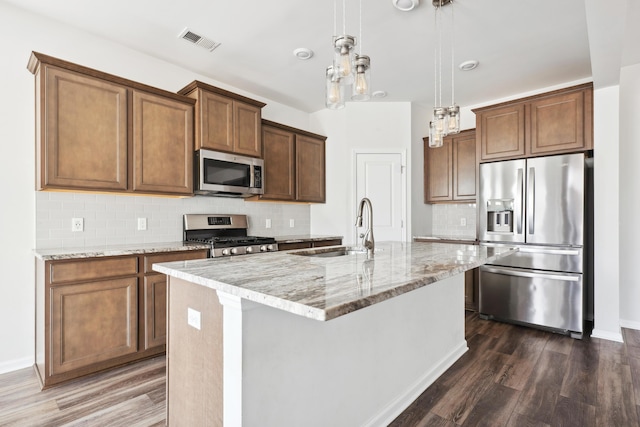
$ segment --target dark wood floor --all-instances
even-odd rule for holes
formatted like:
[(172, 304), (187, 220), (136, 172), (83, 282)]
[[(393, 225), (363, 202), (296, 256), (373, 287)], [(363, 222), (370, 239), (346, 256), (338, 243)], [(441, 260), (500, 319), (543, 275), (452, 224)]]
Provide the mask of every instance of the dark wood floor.
[[(393, 422), (392, 426), (561, 426), (634, 427), (640, 425), (640, 331), (624, 330), (625, 344), (595, 339), (578, 340), (537, 330), (480, 319), (474, 314), (468, 314), (466, 320), (466, 334), (470, 350), (430, 387), (400, 416)], [(41, 392), (33, 369), (27, 369), (0, 375), (0, 426), (123, 426), (132, 427), (163, 426), (165, 422), (165, 358), (158, 357), (62, 385)]]

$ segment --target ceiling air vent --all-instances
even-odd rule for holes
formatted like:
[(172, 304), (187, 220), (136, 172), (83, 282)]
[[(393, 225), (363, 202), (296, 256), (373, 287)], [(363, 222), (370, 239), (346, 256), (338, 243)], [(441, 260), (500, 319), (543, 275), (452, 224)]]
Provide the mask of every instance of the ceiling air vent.
[(178, 37), (204, 48), (210, 51), (212, 51), (218, 47), (221, 43), (212, 40), (201, 36), (193, 32), (186, 27), (179, 35)]

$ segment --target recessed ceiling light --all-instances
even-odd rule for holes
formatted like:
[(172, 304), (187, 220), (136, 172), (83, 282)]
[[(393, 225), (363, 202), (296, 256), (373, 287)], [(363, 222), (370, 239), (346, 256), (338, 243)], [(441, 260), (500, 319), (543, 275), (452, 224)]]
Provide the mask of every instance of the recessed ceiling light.
[(383, 98), (387, 96), (387, 95), (386, 91), (379, 90), (373, 92), (372, 95), (373, 98)]
[(459, 65), (459, 69), (463, 71), (469, 71), (475, 69), (479, 65), (479, 61), (475, 60), (469, 60), (463, 62)]
[(307, 48), (298, 48), (293, 51), (294, 56), (301, 60), (305, 60), (310, 59), (313, 55), (313, 51)]
[(410, 11), (419, 5), (419, 0), (392, 0), (392, 3), (398, 10), (406, 12), (406, 11)]

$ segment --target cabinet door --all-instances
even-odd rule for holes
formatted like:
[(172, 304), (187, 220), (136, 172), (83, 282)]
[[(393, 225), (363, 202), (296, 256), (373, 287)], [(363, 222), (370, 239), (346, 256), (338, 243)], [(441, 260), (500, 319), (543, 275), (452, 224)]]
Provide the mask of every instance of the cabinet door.
[(325, 203), (325, 141), (323, 140), (297, 134), (296, 139), (296, 200), (303, 201)]
[(453, 163), (452, 152), (452, 139), (448, 137), (444, 139), (442, 147), (432, 148), (428, 148), (428, 138), (424, 138), (424, 152), (425, 202), (428, 203), (453, 200), (452, 187), (452, 167)]
[(50, 367), (52, 375), (58, 374), (101, 362), (117, 357), (135, 353), (137, 349), (137, 278), (120, 279), (58, 286), (50, 288), (51, 301), (50, 312), (50, 340), (51, 344)]
[(294, 200), (295, 196), (294, 179), (295, 165), (294, 148), (295, 138), (293, 133), (281, 129), (263, 126), (262, 131), (263, 137), (264, 181), (264, 190), (263, 199), (289, 200)]
[(464, 132), (454, 137), (452, 141), (453, 163), (453, 200), (462, 200), (475, 201), (476, 197), (476, 177), (477, 173), (476, 169), (477, 165), (476, 158), (476, 141), (475, 130), (468, 132)]
[(481, 161), (512, 158), (519, 158), (525, 155), (525, 104), (517, 104), (483, 111), (478, 114), (476, 119), (477, 127), (480, 137)]
[(546, 154), (587, 149), (586, 145), (584, 119), (584, 100), (585, 96), (584, 91), (555, 96), (532, 102), (530, 107), (531, 121), (530, 150), (531, 154)]
[(44, 102), (39, 113), (39, 135), (40, 143), (37, 148), (39, 161), (38, 184), (40, 189), (53, 188), (100, 190), (127, 190), (127, 88), (103, 80), (48, 66), (44, 66), (41, 72), (46, 74), (37, 87), (39, 104), (44, 93)]
[(133, 191), (189, 195), (193, 194), (193, 179), (192, 172), (194, 146), (193, 141), (193, 109), (191, 105), (144, 92), (134, 91), (133, 98)]
[(145, 350), (151, 348), (166, 344), (166, 321), (167, 305), (166, 294), (167, 290), (166, 283), (166, 276), (162, 274), (153, 274), (144, 277), (143, 289), (144, 307), (143, 313), (144, 331), (144, 341), (143, 345)]
[(234, 131), (234, 152), (255, 157), (262, 157), (261, 122), (261, 108), (243, 102), (235, 101), (233, 103)]
[(233, 152), (234, 145), (233, 138), (234, 133), (233, 124), (233, 101), (226, 97), (206, 91), (198, 89), (198, 98), (199, 109), (196, 120), (196, 127), (198, 131), (196, 138), (196, 149), (202, 148), (229, 152)]

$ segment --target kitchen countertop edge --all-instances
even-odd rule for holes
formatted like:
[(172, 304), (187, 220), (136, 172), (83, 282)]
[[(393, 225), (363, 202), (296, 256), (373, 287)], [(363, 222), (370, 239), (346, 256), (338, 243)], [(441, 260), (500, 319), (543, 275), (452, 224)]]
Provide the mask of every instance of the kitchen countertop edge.
[(211, 248), (208, 244), (194, 243), (185, 243), (181, 241), (177, 242), (152, 243), (142, 244), (109, 245), (78, 248), (34, 249), (33, 252), (36, 257), (44, 261), (72, 259), (79, 258), (90, 258), (114, 256), (132, 255), (199, 250), (207, 250)]

